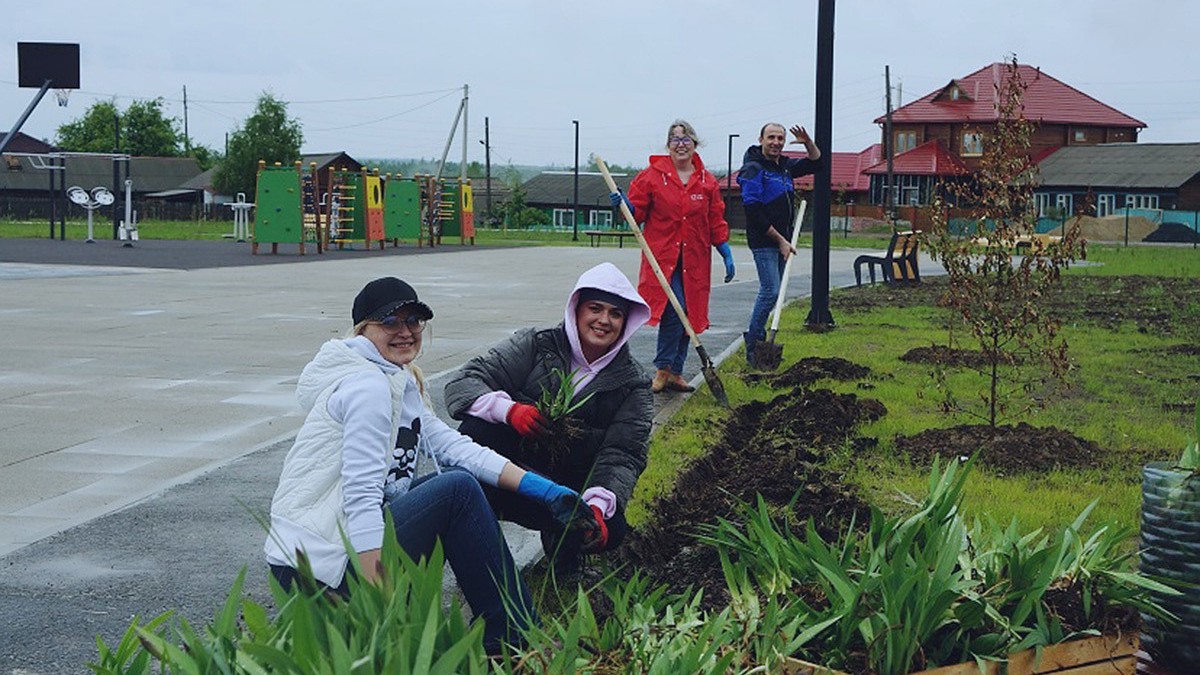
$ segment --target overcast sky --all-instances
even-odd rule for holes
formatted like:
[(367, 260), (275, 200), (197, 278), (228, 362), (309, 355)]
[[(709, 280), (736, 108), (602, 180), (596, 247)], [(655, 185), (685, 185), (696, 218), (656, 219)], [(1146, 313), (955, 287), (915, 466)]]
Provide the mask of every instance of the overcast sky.
[[(729, 134), (734, 134), (734, 164), (765, 121), (805, 124), (813, 134), (817, 0), (713, 1), (437, 0), (433, 2), (305, 0), (117, 0), (6, 0), (0, 34), (0, 132), (10, 129), (37, 91), (17, 88), (17, 41), (80, 42), (81, 86), (64, 109), (48, 94), (22, 129), (30, 135), (52, 140), (58, 126), (79, 117), (95, 101), (115, 99), (121, 109), (136, 99), (164, 98), (167, 114), (183, 119), (183, 86), (188, 90), (188, 129), (194, 142), (222, 150), (226, 134), (249, 115), (263, 90), (289, 103), (289, 113), (303, 124), (305, 152), (346, 151), (357, 158), (441, 156), (465, 84), (469, 85), (469, 160), (484, 160), (484, 116), (490, 119), (492, 163), (573, 165), (574, 125), (579, 120), (581, 161), (594, 152), (613, 162), (643, 164), (647, 155), (660, 151), (669, 123), (678, 116), (690, 120), (705, 143), (700, 153), (715, 172), (725, 172)], [(896, 101), (909, 102), (1009, 54), (1147, 124), (1141, 142), (1200, 142), (1200, 76), (1190, 56), (1200, 21), (1200, 4), (1192, 0), (1157, 0), (1139, 5), (1109, 0), (841, 0), (836, 7), (833, 151), (858, 151), (880, 139), (872, 120), (884, 112), (884, 66), (890, 66)], [(460, 135), (449, 156), (461, 158)]]

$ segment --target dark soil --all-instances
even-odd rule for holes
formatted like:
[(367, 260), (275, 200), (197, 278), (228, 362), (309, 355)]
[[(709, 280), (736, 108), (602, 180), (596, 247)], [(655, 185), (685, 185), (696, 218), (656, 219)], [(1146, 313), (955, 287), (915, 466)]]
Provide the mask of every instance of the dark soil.
[[(735, 409), (706, 455), (696, 460), (679, 477), (673, 489), (649, 508), (653, 520), (632, 531), (611, 561), (629, 571), (636, 570), (676, 592), (703, 588), (706, 607), (721, 607), (729, 601), (718, 557), (710, 547), (698, 544), (695, 535), (702, 525), (738, 516), (740, 505), (761, 498), (797, 529), (810, 517), (823, 537), (836, 537), (856, 518), (861, 523), (868, 507), (840, 475), (826, 467), (830, 451), (847, 443), (866, 452), (876, 440), (858, 435), (857, 426), (888, 414), (881, 402), (816, 387), (821, 380), (861, 381), (860, 389), (870, 389), (870, 369), (841, 358), (804, 358), (781, 373), (761, 372), (744, 375), (747, 381), (765, 383), (782, 392), (769, 402), (754, 402)], [(1063, 287), (1045, 300), (1067, 322), (1114, 329), (1133, 325), (1140, 331), (1178, 337), (1180, 344), (1159, 352), (1170, 358), (1199, 355), (1200, 322), (1193, 305), (1200, 294), (1200, 280), (1156, 277), (1067, 277)], [(980, 424), (933, 430), (896, 440), (898, 449), (918, 464), (929, 465), (935, 456), (951, 460), (979, 453), (978, 463), (1002, 474), (1028, 474), (1060, 468), (1104, 466), (1105, 450), (1062, 429), (1034, 427), (1024, 423), (994, 429)], [(932, 277), (920, 284), (901, 287), (874, 286), (848, 289), (835, 295), (834, 313), (867, 312), (874, 308), (936, 305), (946, 289), (945, 277)], [(907, 361), (950, 367), (979, 367), (985, 363), (982, 353), (933, 345), (912, 350), (902, 358)], [(1046, 595), (1046, 606), (1070, 630), (1092, 625), (1084, 616), (1081, 590), (1064, 587)], [(1101, 616), (1103, 626), (1129, 628), (1137, 624), (1135, 613)]]
[(912, 436), (896, 438), (896, 448), (921, 464), (929, 464), (935, 456), (950, 459), (967, 457), (979, 451), (978, 462), (1002, 474), (1044, 472), (1052, 469), (1097, 466), (1104, 457), (1104, 452), (1094, 443), (1081, 439), (1066, 431), (1052, 427), (1040, 428), (1023, 423), (1012, 426), (969, 425), (942, 429), (931, 429)]
[(983, 368), (988, 362), (986, 355), (979, 351), (954, 348), (938, 345), (932, 345), (928, 347), (913, 348), (901, 356), (900, 360), (907, 362), (956, 367)]
[[(1195, 298), (1200, 296), (1200, 279), (1135, 276), (1066, 276), (1060, 289), (1050, 293), (1045, 299), (1047, 310), (1057, 313), (1065, 323), (1086, 323), (1112, 329), (1127, 323), (1133, 323), (1139, 331), (1165, 335), (1195, 336), (1197, 326), (1195, 321), (1180, 321), (1180, 317), (1195, 317)], [(936, 305), (947, 288), (947, 277), (926, 277), (920, 284), (901, 287), (869, 286), (849, 288), (833, 296), (833, 312), (865, 312), (875, 308)]]
[(824, 467), (825, 453), (853, 436), (856, 426), (886, 413), (881, 403), (825, 390), (796, 389), (766, 402), (757, 402), (737, 407), (714, 447), (680, 475), (673, 491), (652, 506), (653, 521), (630, 532), (617, 557), (624, 563), (679, 592), (689, 587), (705, 589), (705, 605), (718, 608), (729, 602), (717, 554), (709, 547), (697, 544), (695, 536), (700, 525), (735, 516), (741, 503), (752, 503), (759, 495), (793, 523), (804, 523), (810, 516), (821, 534), (834, 538), (856, 515), (861, 522), (868, 506), (835, 474)]
[(746, 376), (746, 380), (750, 382), (766, 381), (772, 388), (781, 389), (799, 387), (808, 387), (822, 379), (831, 379), (841, 381), (852, 381), (866, 378), (870, 373), (869, 369), (841, 358), (806, 357), (795, 363), (781, 374), (751, 373)]
[(578, 420), (568, 415), (557, 419), (551, 419), (546, 434), (534, 437), (524, 437), (521, 441), (523, 449), (532, 465), (542, 467), (551, 474), (557, 473), (560, 461), (568, 455), (572, 445), (584, 435), (584, 429)]

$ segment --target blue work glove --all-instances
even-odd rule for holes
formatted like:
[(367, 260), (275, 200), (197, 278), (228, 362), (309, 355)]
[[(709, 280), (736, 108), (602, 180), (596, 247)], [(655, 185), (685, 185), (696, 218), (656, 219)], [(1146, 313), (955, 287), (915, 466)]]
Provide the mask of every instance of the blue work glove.
[(735, 267), (731, 248), (728, 241), (719, 244), (715, 247), (720, 254), (724, 262), (725, 270), (724, 282), (728, 283), (734, 278), (735, 272)]
[(518, 494), (541, 502), (546, 505), (555, 521), (563, 528), (569, 530), (581, 529), (588, 530), (594, 526), (592, 510), (580, 497), (578, 493), (533, 472), (526, 472), (518, 486)]
[(628, 209), (631, 215), (636, 216), (634, 207), (625, 195), (622, 192), (619, 191), (610, 193), (610, 199), (613, 209), (619, 209), (622, 202), (624, 202)]

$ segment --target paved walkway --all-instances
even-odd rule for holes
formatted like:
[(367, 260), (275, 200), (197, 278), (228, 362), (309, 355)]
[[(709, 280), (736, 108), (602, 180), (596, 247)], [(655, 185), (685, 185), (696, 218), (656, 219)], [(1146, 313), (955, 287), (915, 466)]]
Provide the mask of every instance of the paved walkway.
[[(609, 260), (635, 279), (639, 253), (631, 248), (493, 248), (444, 246), (432, 251), (344, 252), (262, 262), (249, 255), (248, 245), (229, 242), (141, 243), (132, 250), (114, 242), (38, 242), (28, 247), (30, 257), (48, 249), (57, 265), (21, 260), (7, 240), (0, 241), (0, 343), (0, 566), (0, 673), (78, 673), (95, 654), (95, 634), (115, 642), (134, 614), (148, 618), (170, 608), (200, 625), (211, 615), (240, 568), (246, 568), (249, 595), (265, 598), (266, 576), (261, 560), (262, 529), (254, 516), (266, 512), (283, 456), (302, 419), (293, 394), (297, 375), (322, 341), (345, 333), (350, 300), (366, 280), (389, 274), (410, 280), (435, 312), (419, 363), (430, 378), (438, 408), (445, 375), (521, 326), (559, 322), (566, 294), (582, 269)], [(738, 281), (721, 285), (718, 257), (714, 266), (713, 327), (701, 337), (710, 354), (719, 354), (738, 339), (758, 286), (748, 249), (737, 249)], [(788, 291), (791, 298), (808, 294), (812, 254), (803, 250)], [(833, 286), (854, 282), (850, 262), (860, 251), (832, 252)], [(630, 344), (643, 364), (652, 360), (654, 330), (644, 330)], [(698, 362), (692, 354), (685, 377), (698, 377)]]

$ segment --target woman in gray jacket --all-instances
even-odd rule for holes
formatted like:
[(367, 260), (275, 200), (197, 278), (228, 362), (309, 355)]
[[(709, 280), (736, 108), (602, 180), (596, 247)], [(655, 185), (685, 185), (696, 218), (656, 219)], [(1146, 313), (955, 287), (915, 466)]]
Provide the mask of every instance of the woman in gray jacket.
[[(566, 531), (544, 512), (507, 493), (483, 486), (498, 517), (542, 532), (544, 547), (560, 566), (570, 568), (581, 552), (598, 552), (618, 547), (626, 530), (624, 511), (646, 462), (653, 408), (649, 374), (631, 355), (626, 341), (649, 320), (650, 308), (626, 277), (612, 263), (603, 263), (581, 274), (566, 303), (563, 323), (550, 329), (526, 328), (469, 362), (453, 376), (445, 388), (445, 402), (450, 416), (462, 421), (459, 431), (524, 467), (579, 492), (593, 513), (595, 528)], [(570, 415), (575, 431), (561, 453), (547, 452), (542, 443), (551, 423), (535, 406), (544, 391), (556, 392), (560, 385), (555, 370), (571, 375), (575, 401), (585, 401)]]

